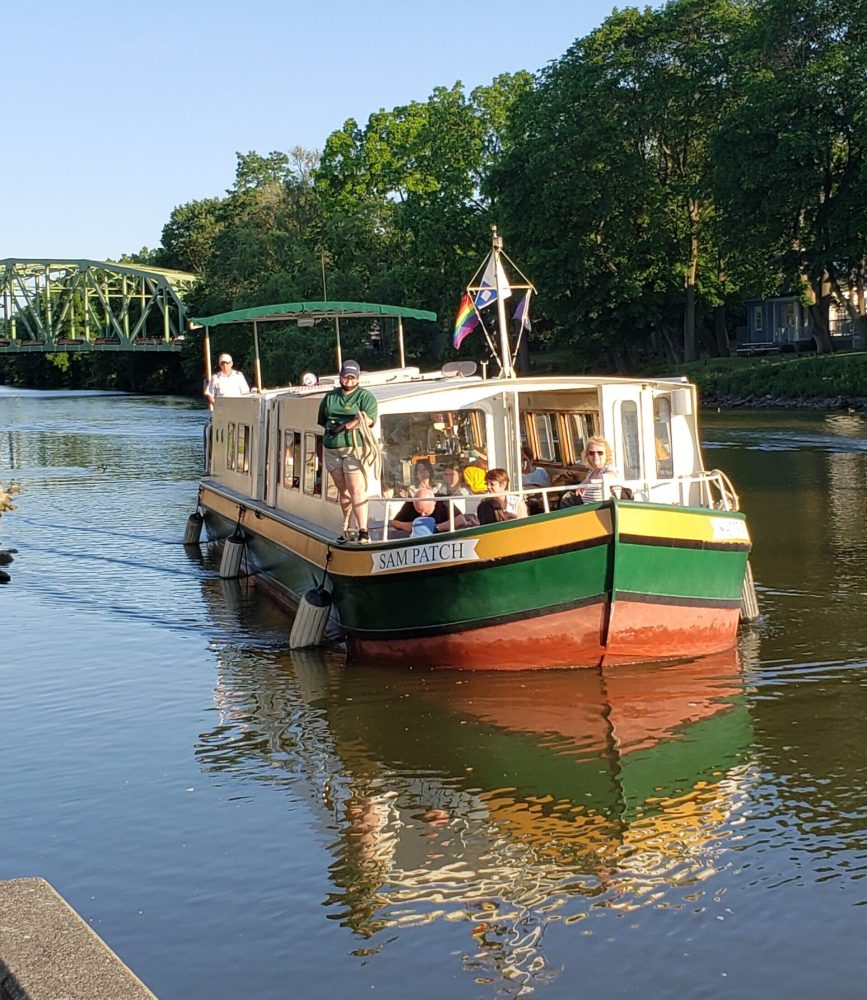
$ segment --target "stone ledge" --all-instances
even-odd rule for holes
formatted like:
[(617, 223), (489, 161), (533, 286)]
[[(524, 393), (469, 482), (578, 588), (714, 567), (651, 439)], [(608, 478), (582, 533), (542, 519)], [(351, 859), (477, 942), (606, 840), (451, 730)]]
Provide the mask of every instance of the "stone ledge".
[(93, 930), (46, 881), (40, 878), (23, 878), (0, 882), (0, 1000), (158, 1000), (155, 996), (111, 950)]

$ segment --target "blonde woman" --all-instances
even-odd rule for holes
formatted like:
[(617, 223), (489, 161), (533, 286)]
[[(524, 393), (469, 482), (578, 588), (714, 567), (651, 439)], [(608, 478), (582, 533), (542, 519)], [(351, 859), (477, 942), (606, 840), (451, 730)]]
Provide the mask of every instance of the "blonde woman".
[(583, 458), (590, 471), (574, 491), (582, 497), (584, 503), (599, 502), (610, 497), (610, 486), (620, 484), (621, 477), (613, 462), (613, 452), (611, 446), (604, 437), (596, 436), (589, 438), (583, 451)]

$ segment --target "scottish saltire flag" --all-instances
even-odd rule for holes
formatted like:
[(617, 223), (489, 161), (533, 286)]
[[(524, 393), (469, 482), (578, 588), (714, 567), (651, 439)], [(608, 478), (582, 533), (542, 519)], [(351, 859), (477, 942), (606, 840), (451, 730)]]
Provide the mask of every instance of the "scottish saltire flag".
[(531, 331), (532, 329), (529, 312), (529, 306), (531, 291), (528, 290), (518, 304), (513, 315), (513, 320), (520, 323), (519, 329), (521, 332), (525, 330)]
[(468, 294), (464, 294), (456, 318), (453, 339), (453, 345), (455, 349), (459, 348), (464, 340), (475, 328), (479, 323), (479, 318), (473, 305), (473, 301)]
[[(477, 309), (482, 309), (494, 302), (497, 298), (497, 292), (494, 254), (491, 253), (484, 273), (482, 277), (480, 290), (476, 293), (475, 304)], [(511, 294), (511, 289), (506, 281), (503, 288), (503, 299), (508, 298)]]

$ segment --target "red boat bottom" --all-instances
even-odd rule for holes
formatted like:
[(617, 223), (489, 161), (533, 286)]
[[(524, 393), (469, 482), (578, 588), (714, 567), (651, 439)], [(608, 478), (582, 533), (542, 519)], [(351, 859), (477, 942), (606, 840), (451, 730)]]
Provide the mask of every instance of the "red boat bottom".
[(738, 607), (727, 608), (634, 601), (618, 599), (613, 606), (604, 661), (609, 664), (618, 661), (641, 661), (705, 656), (731, 648), (735, 644), (740, 612)]
[(467, 631), (405, 639), (367, 639), (357, 636), (347, 637), (347, 645), (351, 656), (367, 661), (407, 666), (478, 670), (524, 670), (528, 669), (600, 666), (604, 651), (601, 645), (605, 605), (601, 600), (595, 604), (559, 613), (477, 628)]

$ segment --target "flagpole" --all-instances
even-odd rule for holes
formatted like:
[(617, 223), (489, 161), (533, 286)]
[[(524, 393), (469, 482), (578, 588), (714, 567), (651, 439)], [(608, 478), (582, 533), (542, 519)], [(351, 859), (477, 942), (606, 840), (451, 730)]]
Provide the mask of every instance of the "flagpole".
[(500, 261), (500, 255), (503, 243), (502, 238), (498, 235), (496, 225), (493, 225), (492, 252), (494, 256), (494, 266), (497, 295), (497, 304), (500, 339), (500, 361), (502, 378), (514, 378), (514, 370), (512, 364), (504, 295), (506, 286), (503, 280), (502, 267)]

